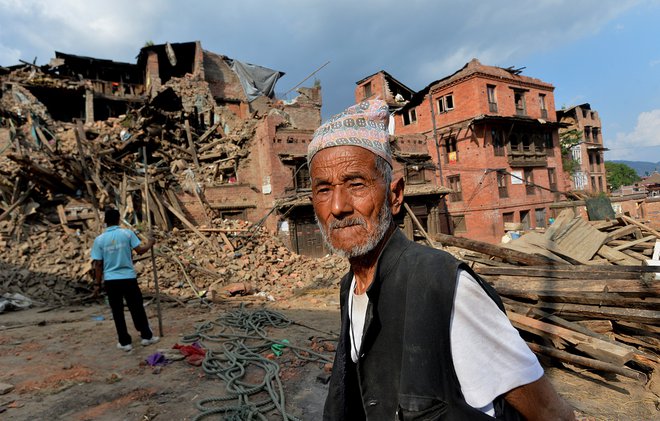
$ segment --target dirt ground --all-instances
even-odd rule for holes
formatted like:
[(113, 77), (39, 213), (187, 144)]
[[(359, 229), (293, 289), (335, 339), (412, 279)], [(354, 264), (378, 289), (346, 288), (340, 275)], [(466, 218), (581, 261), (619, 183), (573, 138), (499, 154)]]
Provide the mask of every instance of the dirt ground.
[[(215, 319), (224, 312), (234, 310), (242, 302), (251, 310), (265, 307), (282, 313), (295, 323), (283, 329), (271, 329), (268, 335), (305, 347), (311, 347), (310, 338), (330, 338), (338, 332), (339, 320), (337, 289), (310, 291), (286, 302), (267, 302), (251, 300), (229, 300), (210, 309), (197, 303), (184, 306), (172, 303), (163, 303), (164, 336), (160, 343), (147, 347), (136, 346), (131, 352), (126, 353), (115, 348), (116, 338), (109, 308), (101, 302), (77, 307), (37, 308), (0, 314), (0, 383), (13, 384), (14, 390), (0, 396), (0, 419), (19, 420), (65, 419), (70, 420), (191, 420), (200, 413), (194, 404), (205, 397), (222, 396), (225, 386), (220, 379), (205, 374), (201, 367), (192, 366), (185, 361), (177, 361), (158, 369), (144, 363), (146, 357), (160, 349), (169, 349), (186, 335), (193, 333), (199, 323)], [(660, 400), (649, 388), (632, 380), (614, 375), (600, 374), (577, 368), (546, 367), (547, 372), (559, 391), (587, 420), (660, 420)], [(288, 412), (303, 420), (319, 420), (327, 387), (318, 379), (326, 374), (320, 362), (304, 362), (296, 358), (289, 349), (278, 357)], [(152, 326), (156, 326), (155, 305), (147, 305)], [(131, 331), (135, 345), (138, 334)], [(222, 419), (218, 414), (205, 419)]]

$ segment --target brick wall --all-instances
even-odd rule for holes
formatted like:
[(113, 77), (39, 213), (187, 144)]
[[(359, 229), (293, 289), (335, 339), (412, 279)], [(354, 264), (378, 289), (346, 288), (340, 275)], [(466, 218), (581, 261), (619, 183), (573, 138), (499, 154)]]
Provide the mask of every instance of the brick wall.
[[(384, 75), (380, 72), (360, 82), (356, 87), (354, 92), (355, 98), (355, 102), (358, 103), (367, 99), (372, 99), (379, 98), (389, 103), (393, 102), (393, 98), (391, 93), (387, 88), (387, 84)], [(365, 95), (365, 87), (371, 83), (371, 95), (367, 97)]]

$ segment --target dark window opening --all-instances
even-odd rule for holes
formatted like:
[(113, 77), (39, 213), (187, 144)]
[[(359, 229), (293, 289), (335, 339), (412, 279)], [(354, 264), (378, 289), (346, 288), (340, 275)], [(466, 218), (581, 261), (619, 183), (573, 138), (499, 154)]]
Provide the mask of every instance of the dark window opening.
[(421, 166), (415, 165), (409, 165), (405, 167), (405, 178), (406, 184), (422, 184), (426, 183), (425, 175), (425, 171)]
[(530, 221), (530, 212), (527, 210), (521, 210), (520, 213), (521, 223), (524, 230), (528, 230), (531, 228)]
[(217, 211), (218, 214), (221, 219), (238, 220), (247, 220), (247, 216), (246, 211), (245, 209), (235, 210), (237, 209), (229, 209), (225, 210)]
[(505, 156), (505, 145), (503, 137), (503, 133), (499, 130), (494, 129), (490, 131), (493, 144), (494, 152), (494, 156)]
[(456, 202), (462, 201), (462, 188), (461, 184), (460, 175), (453, 176), (448, 176), (447, 181), (449, 186), (452, 191), (449, 196), (451, 201)]
[(549, 187), (553, 192), (557, 190), (557, 181), (556, 172), (554, 168), (548, 168), (547, 171), (548, 173)]
[(404, 125), (408, 125), (416, 122), (417, 120), (416, 111), (413, 107), (413, 109), (408, 110), (408, 112), (404, 112), (403, 117), (403, 119)]
[(372, 90), (372, 85), (370, 81), (363, 86), (364, 98), (365, 100), (373, 95)]
[(441, 97), (437, 100), (438, 109), (438, 113), (443, 113), (451, 110), (454, 109), (453, 93), (445, 96)]
[[(195, 61), (196, 43), (183, 43), (179, 44), (169, 44), (177, 61), (171, 61), (168, 54), (166, 45), (159, 45), (145, 48), (145, 50), (156, 53), (158, 60), (158, 76), (163, 84), (175, 77), (182, 77), (193, 72)], [(174, 67), (171, 63), (175, 63)]]
[(458, 162), (457, 139), (453, 136), (446, 139), (445, 144), (445, 163), (454, 162)]
[(453, 95), (447, 95), (445, 98), (445, 105), (446, 110), (450, 110), (454, 109), (454, 106)]
[(539, 104), (541, 113), (541, 117), (545, 119), (546, 117), (547, 119), (548, 114), (546, 106), (546, 100), (545, 102), (546, 95), (544, 94), (540, 94), (539, 97)]
[(526, 111), (525, 96), (524, 91), (514, 91), (514, 99), (516, 111), (517, 116), (518, 115), (524, 116), (526, 115)]
[(497, 175), (497, 180), (499, 197), (501, 198), (505, 198), (509, 197), (508, 193), (507, 174), (498, 172)]
[(535, 152), (543, 153), (545, 148), (545, 139), (543, 135), (541, 134), (536, 133), (532, 135), (533, 143)]
[(296, 191), (304, 191), (311, 190), (311, 182), (309, 170), (307, 163), (304, 162), (297, 165), (296, 169), (295, 178), (294, 183), (295, 181), (295, 187)]
[(526, 170), (528, 169), (524, 170), (524, 179), (526, 191), (527, 196), (528, 195), (533, 195), (536, 193), (536, 189), (534, 184), (533, 171), (531, 170)]
[(514, 212), (507, 212), (503, 213), (503, 221), (505, 224), (508, 223), (513, 223), (514, 221)]
[(517, 134), (514, 133), (509, 136), (509, 139), (511, 151), (517, 152), (522, 151), (522, 145), (519, 140), (519, 138)]
[(73, 120), (78, 118), (85, 119), (85, 93), (77, 90), (59, 89), (40, 87), (33, 87), (31, 86), (26, 88), (47, 108), (49, 114), (54, 120), (66, 122), (73, 122)]
[(496, 96), (495, 89), (497, 88), (493, 85), (487, 85), (487, 95), (489, 108), (489, 112), (495, 113), (499, 112), (498, 111)]
[(551, 156), (550, 157), (554, 156), (554, 145), (552, 133), (546, 132), (547, 133), (543, 133), (543, 137), (547, 156)]

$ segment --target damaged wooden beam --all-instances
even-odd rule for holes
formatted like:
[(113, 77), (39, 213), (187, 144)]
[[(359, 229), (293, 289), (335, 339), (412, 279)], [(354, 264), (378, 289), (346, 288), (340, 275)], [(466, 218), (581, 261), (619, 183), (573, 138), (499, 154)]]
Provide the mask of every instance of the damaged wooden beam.
[(433, 236), (434, 240), (439, 242), (445, 246), (453, 246), (462, 248), (497, 257), (510, 262), (533, 266), (538, 265), (542, 266), (556, 264), (553, 260), (545, 257), (537, 256), (512, 250), (499, 246), (475, 240), (439, 233)]

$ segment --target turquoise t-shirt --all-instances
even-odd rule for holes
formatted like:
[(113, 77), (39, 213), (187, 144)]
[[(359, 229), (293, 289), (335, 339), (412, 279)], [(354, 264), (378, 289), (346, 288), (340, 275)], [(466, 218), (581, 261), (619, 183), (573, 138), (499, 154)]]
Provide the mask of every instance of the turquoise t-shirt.
[(132, 250), (139, 245), (141, 242), (134, 232), (128, 229), (124, 229), (117, 226), (111, 226), (95, 239), (93, 245), (91, 252), (91, 258), (94, 260), (103, 260), (103, 272), (105, 281), (120, 279), (129, 279), (136, 278), (136, 273), (133, 266), (132, 255)]

